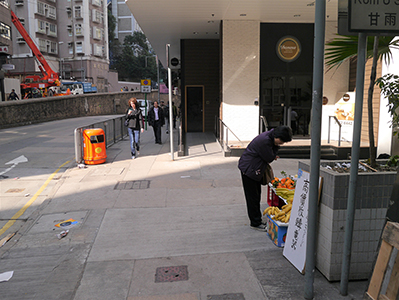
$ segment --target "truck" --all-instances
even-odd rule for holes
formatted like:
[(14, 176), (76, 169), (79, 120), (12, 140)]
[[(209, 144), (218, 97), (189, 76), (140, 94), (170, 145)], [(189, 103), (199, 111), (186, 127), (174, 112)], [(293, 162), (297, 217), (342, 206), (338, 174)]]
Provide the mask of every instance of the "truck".
[(32, 90), (36, 91), (39, 89), (44, 89), (45, 95), (48, 88), (54, 86), (59, 86), (60, 84), (59, 75), (51, 68), (41, 52), (31, 38), (18, 18), (12, 10), (10, 10), (11, 14), (11, 20), (16, 28), (30, 48), (35, 57), (38, 62), (38, 66), (40, 70), (42, 75), (30, 75), (26, 76), (21, 84), (21, 94), (25, 95), (32, 91)]

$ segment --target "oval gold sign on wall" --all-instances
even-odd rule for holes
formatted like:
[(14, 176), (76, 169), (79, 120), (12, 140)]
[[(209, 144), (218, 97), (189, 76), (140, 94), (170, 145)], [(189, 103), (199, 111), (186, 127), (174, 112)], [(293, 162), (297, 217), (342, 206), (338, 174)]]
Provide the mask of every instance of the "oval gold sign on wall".
[(284, 61), (289, 62), (291, 62), (295, 60), (299, 57), (301, 51), (301, 47), (299, 42), (295, 37), (287, 36), (280, 39), (277, 44), (277, 53), (278, 57)]

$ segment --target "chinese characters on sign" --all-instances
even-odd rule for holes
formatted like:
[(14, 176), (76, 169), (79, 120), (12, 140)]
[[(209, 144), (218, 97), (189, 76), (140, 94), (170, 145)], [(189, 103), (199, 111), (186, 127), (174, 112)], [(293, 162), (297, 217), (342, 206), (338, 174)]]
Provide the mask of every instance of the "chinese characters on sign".
[[(307, 241), (308, 219), (309, 196), (310, 178), (310, 173), (309, 173), (300, 169), (298, 171), (298, 177), (296, 185), (292, 209), (287, 234), (286, 242), (284, 247), (283, 254), (301, 273), (304, 273), (305, 267)], [(322, 179), (320, 176), (319, 181), (319, 188), (321, 187)]]
[(367, 32), (399, 32), (399, 24), (398, 20), (399, 14), (399, 0), (349, 0), (349, 31), (358, 32), (366, 31)]

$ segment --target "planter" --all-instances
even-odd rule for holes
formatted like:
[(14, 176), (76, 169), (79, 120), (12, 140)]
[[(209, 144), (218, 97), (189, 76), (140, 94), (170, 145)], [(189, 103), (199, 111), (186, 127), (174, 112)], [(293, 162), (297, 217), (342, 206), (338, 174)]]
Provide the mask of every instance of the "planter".
[[(376, 172), (374, 173), (358, 173), (356, 195), (356, 206), (354, 228), (352, 242), (352, 253), (349, 280), (368, 279), (371, 273), (385, 219), (391, 195), (397, 172)], [(317, 242), (316, 268), (330, 281), (340, 280), (341, 274), (346, 214), (350, 173), (340, 173), (320, 167), (320, 175), (323, 179), (323, 184), (319, 208)], [(310, 162), (299, 161), (298, 167), (305, 171), (310, 171)], [(338, 161), (323, 161), (323, 164), (334, 164)]]

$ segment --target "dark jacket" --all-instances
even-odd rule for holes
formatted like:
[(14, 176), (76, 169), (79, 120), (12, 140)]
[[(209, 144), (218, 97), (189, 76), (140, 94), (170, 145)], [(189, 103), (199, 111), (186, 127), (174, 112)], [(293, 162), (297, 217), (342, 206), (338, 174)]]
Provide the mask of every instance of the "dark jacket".
[[(130, 107), (127, 112), (126, 115), (126, 119), (130, 120), (129, 121), (128, 127), (131, 128), (135, 130), (139, 130), (144, 127), (143, 126), (144, 121), (143, 120), (141, 109), (139, 108), (135, 110), (134, 111), (132, 107)], [(129, 112), (129, 111), (132, 111), (130, 115)]]
[(239, 160), (238, 167), (244, 175), (245, 175), (256, 181), (261, 181), (267, 165), (275, 160), (279, 146), (276, 146), (274, 142), (274, 129), (266, 132), (261, 133), (251, 141), (244, 152), (241, 156)]
[(19, 96), (14, 92), (11, 92), (9, 95), (8, 100), (19, 100)]
[[(149, 110), (148, 115), (148, 122), (150, 126), (154, 126), (155, 122), (155, 114), (154, 107), (153, 107)], [(163, 110), (159, 105), (158, 108), (158, 115), (161, 127), (162, 126), (165, 124), (165, 119)]]

